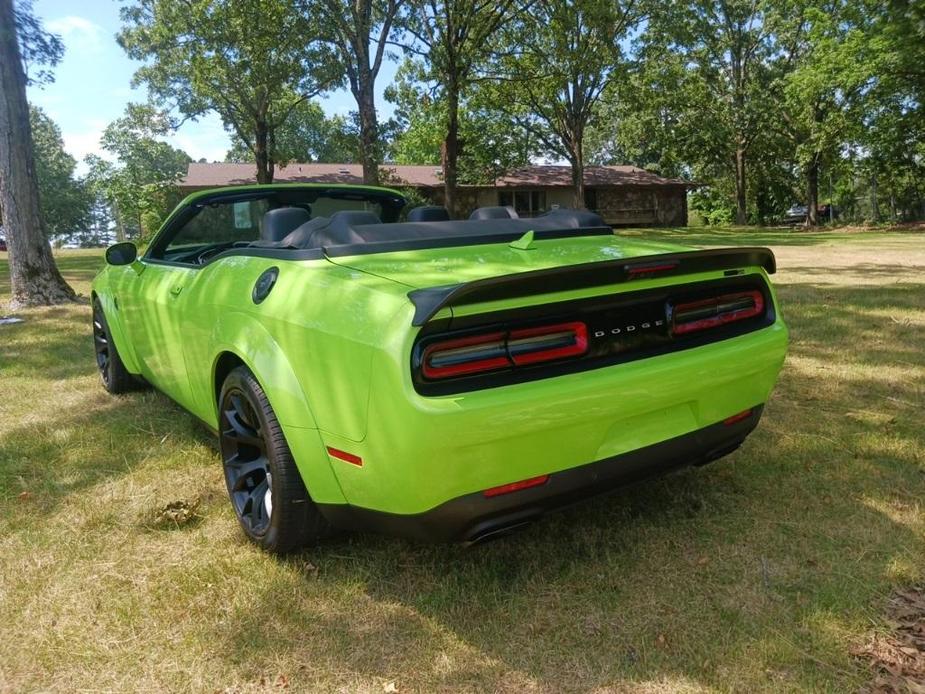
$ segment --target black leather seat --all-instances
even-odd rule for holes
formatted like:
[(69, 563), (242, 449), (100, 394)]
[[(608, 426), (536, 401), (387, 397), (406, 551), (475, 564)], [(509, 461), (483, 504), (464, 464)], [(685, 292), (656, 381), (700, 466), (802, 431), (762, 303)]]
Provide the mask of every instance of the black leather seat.
[(509, 206), (495, 206), (493, 207), (484, 207), (475, 209), (471, 214), (469, 218), (471, 220), (506, 219), (516, 219), (520, 217), (513, 207)]
[(281, 207), (267, 211), (264, 215), (261, 224), (261, 240), (276, 243), (281, 241), (298, 227), (311, 219), (311, 215), (307, 210), (297, 207)]
[(324, 217), (316, 217), (301, 225), (294, 230), (281, 240), (281, 245), (285, 247), (304, 249), (320, 247), (322, 244), (316, 241), (320, 233), (331, 224), (330, 218)]
[(412, 209), (407, 213), (407, 222), (427, 222), (450, 221), (449, 211), (444, 206), (420, 206)]

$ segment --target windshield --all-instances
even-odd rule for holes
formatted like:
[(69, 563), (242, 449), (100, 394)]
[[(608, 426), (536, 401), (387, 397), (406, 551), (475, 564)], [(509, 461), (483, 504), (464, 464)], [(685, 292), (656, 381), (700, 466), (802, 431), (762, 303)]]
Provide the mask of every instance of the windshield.
[(281, 219), (293, 229), (310, 221), (327, 219), (344, 212), (365, 213), (382, 222), (395, 222), (405, 202), (401, 195), (383, 190), (333, 187), (277, 188), (236, 192), (220, 192), (196, 202), (180, 213), (169, 229), (156, 240), (148, 254), (150, 258), (182, 263), (201, 264), (214, 255), (230, 248), (279, 242), (278, 224), (274, 227), (271, 221)]

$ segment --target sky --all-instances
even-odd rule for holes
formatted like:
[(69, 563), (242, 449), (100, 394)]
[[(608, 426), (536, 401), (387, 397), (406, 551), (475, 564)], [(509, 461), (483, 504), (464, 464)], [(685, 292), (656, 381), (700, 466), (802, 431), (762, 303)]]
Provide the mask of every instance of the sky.
[[(123, 114), (127, 102), (145, 102), (146, 93), (143, 87), (132, 88), (131, 79), (140, 63), (129, 59), (114, 38), (120, 28), (119, 9), (122, 4), (116, 0), (35, 0), (34, 12), (43, 22), (46, 29), (60, 35), (65, 46), (64, 58), (54, 69), (55, 83), (28, 89), (29, 102), (42, 108), (60, 127), (66, 150), (80, 162), (89, 153), (104, 155), (99, 146), (99, 139), (105, 126)], [(231, 141), (214, 112), (194, 122), (185, 122), (175, 134), (166, 139), (196, 160), (222, 161)], [(345, 114), (356, 108), (352, 95), (345, 89), (318, 98), (328, 115)], [(377, 107), (383, 120), (391, 115), (392, 107), (382, 97), (383, 90), (392, 81), (397, 65), (393, 62), (383, 63), (377, 86)], [(80, 164), (77, 172), (86, 171)]]

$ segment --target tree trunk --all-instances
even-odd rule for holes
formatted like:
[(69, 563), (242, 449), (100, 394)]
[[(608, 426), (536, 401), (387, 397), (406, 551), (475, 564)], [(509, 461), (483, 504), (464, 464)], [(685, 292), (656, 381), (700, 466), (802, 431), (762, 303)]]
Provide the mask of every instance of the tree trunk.
[(877, 176), (874, 175), (871, 182), (870, 196), (872, 221), (876, 223), (880, 221), (880, 216), (878, 195)]
[(255, 144), (254, 151), (257, 169), (256, 176), (258, 184), (268, 184), (273, 182), (274, 173), (273, 166), (270, 160), (270, 155), (268, 145), (269, 135), (267, 123), (259, 120), (255, 122)]
[(579, 143), (574, 144), (570, 147), (571, 153), (569, 159), (573, 189), (573, 207), (578, 210), (585, 207), (584, 159), (582, 145)]
[(451, 83), (447, 85), (448, 115), (447, 133), (444, 144), (443, 161), (443, 170), (445, 190), (445, 205), (451, 218), (455, 218), (457, 214), (456, 202), (458, 148), (458, 138), (459, 122), (458, 118), (459, 100), (459, 93), (456, 85)]
[[(364, 183), (368, 185), (379, 185), (378, 126), (377, 115), (375, 106), (374, 81), (371, 74), (361, 72), (358, 91), (355, 95), (359, 109), (360, 127), (361, 159)], [(359, 69), (363, 70), (362, 64)]]
[(807, 217), (806, 222), (808, 226), (816, 226), (819, 224), (818, 215), (818, 189), (819, 159), (818, 155), (814, 154), (806, 169), (807, 195)]
[(25, 90), (25, 78), (16, 33), (12, 0), (0, 0), (0, 202), (8, 244), (12, 294), (11, 307), (54, 304), (75, 300), (75, 292), (64, 280), (55, 264), (49, 244), (43, 232), (36, 177), (32, 136)]
[(117, 201), (113, 203), (112, 207), (116, 225), (116, 238), (117, 242), (122, 242), (126, 241), (126, 236), (123, 218)]
[(746, 155), (745, 150), (742, 146), (737, 146), (734, 159), (735, 171), (736, 201), (736, 224), (741, 225), (747, 224), (746, 170)]

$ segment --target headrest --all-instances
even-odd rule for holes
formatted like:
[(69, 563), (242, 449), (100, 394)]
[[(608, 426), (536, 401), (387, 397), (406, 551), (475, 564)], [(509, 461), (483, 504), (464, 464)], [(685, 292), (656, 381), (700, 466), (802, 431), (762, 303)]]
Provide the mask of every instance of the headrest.
[(567, 227), (577, 228), (598, 227), (607, 226), (603, 219), (596, 213), (585, 209), (561, 208), (557, 208), (541, 214), (536, 218), (548, 218), (555, 219), (557, 223)]
[(449, 221), (450, 217), (447, 209), (442, 206), (420, 206), (412, 209), (407, 213), (407, 222), (422, 222)]
[(516, 219), (520, 217), (512, 206), (496, 206), (494, 207), (484, 207), (475, 209), (470, 215), (470, 219), (475, 220), (500, 219)]
[(311, 218), (310, 213), (303, 208), (293, 207), (283, 207), (270, 210), (264, 214), (261, 226), (261, 239), (265, 241), (279, 242), (291, 232)]

